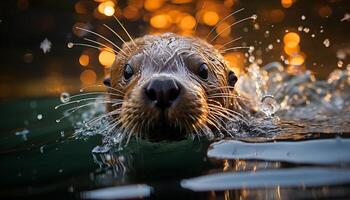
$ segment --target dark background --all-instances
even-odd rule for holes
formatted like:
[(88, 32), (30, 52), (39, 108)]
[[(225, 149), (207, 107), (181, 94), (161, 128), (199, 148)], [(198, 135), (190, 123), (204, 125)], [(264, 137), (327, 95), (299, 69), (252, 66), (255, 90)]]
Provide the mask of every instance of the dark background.
[[(79, 64), (79, 57), (87, 48), (82, 47), (66, 48), (69, 41), (81, 42), (82, 38), (72, 32), (73, 26), (78, 22), (87, 23), (91, 29), (107, 36), (120, 45), (116, 37), (102, 29), (102, 24), (106, 23), (112, 27), (126, 39), (124, 34), (112, 17), (107, 17), (102, 14), (96, 15), (97, 8), (102, 1), (40, 0), (8, 0), (0, 2), (0, 99), (8, 99), (37, 96), (57, 96), (64, 91), (73, 92), (84, 86), (79, 77), (84, 70), (90, 69), (96, 73), (97, 79), (92, 82), (100, 83), (106, 70), (98, 61), (98, 51), (88, 50), (90, 61), (88, 66), (84, 67)], [(286, 33), (285, 30), (297, 32), (301, 37), (300, 47), (305, 57), (305, 61), (301, 68), (310, 70), (319, 78), (325, 78), (337, 67), (339, 49), (349, 55), (349, 45), (350, 21), (341, 20), (350, 10), (350, 2), (346, 0), (297, 0), (288, 8), (282, 7), (283, 0), (252, 0), (216, 1), (203, 9), (216, 9), (221, 19), (234, 10), (244, 7), (245, 11), (237, 15), (235, 20), (243, 18), (258, 13), (259, 30), (254, 30), (252, 21), (235, 26), (228, 37), (232, 39), (242, 34), (245, 38), (236, 44), (253, 45), (261, 52), (255, 57), (261, 59), (263, 65), (273, 61), (281, 61), (280, 56), (285, 55), (283, 51), (283, 37)], [(125, 0), (123, 1), (114, 1), (116, 14), (134, 38), (145, 34), (171, 31), (179, 33), (183, 33), (173, 25), (164, 29), (158, 29), (150, 26), (150, 18), (157, 14), (171, 10), (180, 10), (194, 16), (196, 11), (201, 8), (203, 1), (164, 1), (158, 9), (148, 10), (144, 8), (145, 1)], [(51, 52), (44, 54), (39, 44), (46, 38), (52, 42)], [(199, 23), (196, 33), (199, 37), (206, 35), (212, 27)], [(137, 12), (131, 13), (138, 16), (127, 17), (127, 9), (138, 7)], [(307, 27), (311, 30), (307, 33), (296, 30), (300, 26)], [(341, 61), (343, 62), (342, 69), (346, 68), (349, 62), (349, 56)], [(246, 60), (239, 65), (242, 72), (249, 64)], [(330, 41), (330, 46), (326, 48), (323, 42), (327, 37)], [(214, 43), (224, 43), (230, 39), (222, 38)], [(266, 49), (269, 44), (273, 44), (274, 48), (267, 53)], [(77, 9), (77, 5), (83, 5), (83, 9)], [(301, 20), (301, 15), (305, 15), (306, 20)], [(277, 39), (281, 39), (281, 43), (276, 43)], [(311, 38), (311, 34), (315, 34), (315, 38)], [(325, 31), (320, 33), (321, 28)], [(277, 14), (277, 19), (273, 13)]]

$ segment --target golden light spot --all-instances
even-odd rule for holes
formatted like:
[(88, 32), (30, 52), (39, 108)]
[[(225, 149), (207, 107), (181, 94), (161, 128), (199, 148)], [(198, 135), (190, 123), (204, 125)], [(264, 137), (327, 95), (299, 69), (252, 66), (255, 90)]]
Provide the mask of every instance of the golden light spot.
[(204, 13), (203, 16), (203, 22), (208, 25), (211, 26), (212, 26), (216, 25), (219, 20), (219, 16), (216, 12), (212, 11), (208, 11)]
[(89, 56), (84, 54), (82, 54), (79, 59), (79, 61), (80, 65), (84, 66), (88, 66), (89, 64)]
[(106, 1), (101, 3), (100, 3), (98, 7), (97, 8), (98, 12), (107, 16), (111, 16), (113, 15), (115, 11), (114, 6), (115, 8), (115, 3), (112, 1)]
[(183, 15), (180, 11), (176, 10), (172, 10), (168, 12), (169, 18), (170, 16), (171, 23), (180, 23), (181, 19), (182, 19), (182, 15)]
[(196, 20), (193, 16), (189, 15), (188, 15), (184, 17), (183, 17), (180, 22), (179, 25), (180, 29), (185, 30), (190, 30), (194, 28), (196, 24)]
[(139, 18), (140, 16), (138, 8), (130, 5), (131, 6), (127, 6), (123, 11), (123, 13), (125, 17), (126, 18), (130, 20), (135, 20)]
[(144, 8), (149, 11), (153, 11), (158, 9), (163, 5), (164, 1), (165, 0), (145, 0), (144, 4)]
[(191, 0), (172, 0), (171, 2), (175, 4), (183, 4), (190, 3), (193, 1)]
[(243, 53), (237, 52), (231, 52), (233, 53), (229, 53), (224, 56), (225, 60), (227, 61), (229, 66), (228, 67), (232, 70), (238, 75), (242, 73), (242, 69), (244, 68), (245, 56), (244, 57)]
[(285, 45), (284, 48), (284, 52), (288, 55), (290, 56), (298, 54), (300, 50), (300, 46), (298, 45), (290, 47), (290, 46)]
[(328, 17), (332, 15), (332, 11), (333, 12), (331, 7), (326, 5), (327, 6), (321, 6), (323, 7), (319, 8), (318, 12), (321, 17)]
[(232, 7), (234, 4), (234, 0), (225, 0), (224, 3), (225, 6), (228, 7)]
[(153, 16), (150, 21), (151, 26), (155, 27), (153, 28), (163, 29), (168, 28), (170, 25), (170, 20), (171, 22), (169, 15), (165, 14), (158, 14), (160, 15)]
[(217, 25), (216, 32), (218, 34), (220, 34), (220, 37), (226, 37), (230, 35), (231, 31), (231, 27), (229, 27), (230, 25), (226, 22), (222, 22), (218, 27)]
[(281, 3), (282, 7), (287, 8), (291, 7), (293, 3), (293, 0), (281, 0)]
[(109, 51), (105, 50), (104, 50), (99, 53), (99, 58), (98, 56), (99, 61), (101, 64), (102, 65), (106, 67), (110, 67), (113, 63), (115, 59), (115, 54)]
[(303, 58), (305, 57), (300, 54), (299, 54), (291, 57), (290, 56), (289, 63), (289, 64), (294, 66), (298, 66), (303, 64), (305, 59)]
[(80, 79), (83, 84), (86, 85), (92, 85), (96, 83), (96, 79), (97, 79), (96, 73), (92, 70), (88, 69), (89, 70), (84, 70), (80, 75)]
[(300, 38), (298, 34), (294, 32), (290, 32), (286, 34), (285, 35), (283, 39), (285, 45), (289, 47), (294, 47), (298, 45), (300, 41)]
[(114, 7), (108, 6), (107, 5), (104, 9), (104, 14), (107, 16), (112, 16), (114, 13), (115, 12)]

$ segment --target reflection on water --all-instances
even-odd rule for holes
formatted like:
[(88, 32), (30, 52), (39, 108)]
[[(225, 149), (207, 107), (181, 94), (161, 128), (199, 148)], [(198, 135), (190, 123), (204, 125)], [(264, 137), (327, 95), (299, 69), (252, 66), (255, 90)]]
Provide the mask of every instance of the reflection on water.
[[(193, 1), (189, 0), (155, 1), (77, 1), (70, 4), (61, 3), (72, 16), (67, 21), (59, 15), (56, 19), (38, 12), (37, 5), (31, 1), (21, 0), (6, 14), (0, 16), (0, 28), (4, 33), (2, 53), (6, 58), (2, 67), (8, 73), (2, 73), (0, 96), (8, 97), (39, 96), (63, 93), (59, 96), (61, 103), (72, 106), (64, 109), (62, 118), (60, 108), (54, 109), (60, 102), (57, 98), (28, 99), (0, 102), (1, 110), (0, 163), (0, 197), (60, 199), (124, 197), (132, 195), (161, 199), (274, 199), (349, 198), (349, 152), (350, 114), (350, 78), (348, 32), (348, 1), (294, 1), (284, 0), (273, 2), (249, 1)], [(195, 35), (209, 41), (224, 52), (224, 56), (233, 70), (240, 76), (237, 88), (242, 95), (250, 99), (258, 112), (246, 122), (232, 122), (227, 124), (233, 139), (241, 140), (249, 143), (234, 141), (208, 141), (204, 138), (174, 142), (155, 143), (131, 140), (127, 147), (122, 148), (107, 144), (119, 144), (121, 138), (111, 134), (110, 118), (94, 118), (105, 112), (106, 99), (100, 86), (73, 96), (64, 91), (76, 91), (78, 87), (98, 83), (116, 55), (108, 51), (111, 45), (100, 39), (96, 41), (109, 46), (95, 52), (90, 49), (67, 49), (65, 42), (81, 42), (88, 34), (75, 28), (71, 31), (71, 25), (93, 30), (110, 38), (117, 39), (104, 23), (114, 28), (118, 25), (112, 19), (113, 14), (124, 21), (127, 29), (134, 36), (172, 31), (184, 35)], [(62, 33), (56, 29), (60, 23), (70, 26), (59, 37), (64, 39), (56, 40), (54, 35), (41, 38), (26, 37), (47, 31)], [(257, 13), (258, 19), (232, 27), (235, 22)], [(224, 23), (219, 21), (242, 7), (247, 7), (235, 16), (231, 15)], [(23, 47), (14, 46), (25, 41), (37, 42)], [(118, 26), (117, 31), (124, 39), (128, 38), (125, 32)], [(39, 17), (26, 23), (29, 13)], [(141, 193), (136, 193), (133, 187), (138, 185)], [(236, 44), (242, 50), (234, 52)], [(186, 188), (196, 188), (199, 192), (195, 192)], [(33, 24), (23, 29), (22, 24)], [(58, 6), (52, 6), (55, 13)], [(97, 26), (93, 19), (98, 19)], [(45, 42), (39, 49), (41, 41)]]

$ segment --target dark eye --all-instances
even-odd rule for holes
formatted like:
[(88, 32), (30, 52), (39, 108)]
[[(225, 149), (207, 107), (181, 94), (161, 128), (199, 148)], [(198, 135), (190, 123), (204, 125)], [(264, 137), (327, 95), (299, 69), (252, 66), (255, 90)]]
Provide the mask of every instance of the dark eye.
[(204, 64), (201, 64), (198, 71), (198, 75), (203, 79), (206, 80), (208, 77), (208, 67), (206, 63), (202, 63)]
[(133, 75), (134, 73), (133, 69), (130, 64), (125, 64), (124, 67), (124, 76), (125, 80), (129, 80)]
[(238, 79), (234, 72), (232, 71), (230, 71), (228, 75), (228, 83), (230, 86), (234, 86), (236, 83)]

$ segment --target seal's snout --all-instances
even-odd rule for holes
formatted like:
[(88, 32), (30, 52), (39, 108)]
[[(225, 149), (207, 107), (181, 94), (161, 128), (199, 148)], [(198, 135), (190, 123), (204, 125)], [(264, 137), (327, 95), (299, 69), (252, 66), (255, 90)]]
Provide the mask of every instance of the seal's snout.
[(159, 109), (164, 110), (172, 106), (176, 101), (180, 97), (181, 85), (178, 81), (173, 78), (166, 76), (157, 76), (159, 77), (152, 78), (147, 84), (145, 88), (145, 95), (147, 99)]

